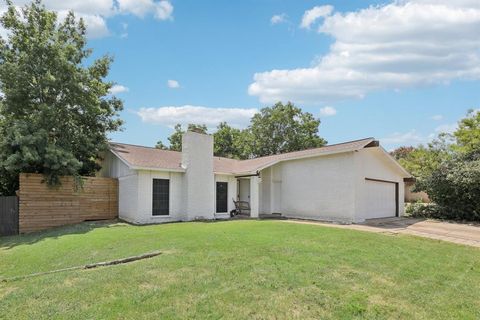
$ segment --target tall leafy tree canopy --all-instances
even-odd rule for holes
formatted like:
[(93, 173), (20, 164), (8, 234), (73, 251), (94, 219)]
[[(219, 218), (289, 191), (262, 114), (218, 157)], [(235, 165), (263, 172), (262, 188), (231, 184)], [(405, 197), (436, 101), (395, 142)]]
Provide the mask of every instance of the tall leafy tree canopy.
[(326, 144), (326, 141), (318, 135), (320, 120), (313, 117), (311, 113), (305, 112), (291, 103), (283, 104), (280, 102), (273, 106), (261, 109), (260, 113), (255, 114), (252, 119), (248, 131), (247, 147), (249, 148), (247, 153), (249, 157), (255, 157), (264, 156), (307, 149), (310, 148), (320, 147)]
[(391, 155), (397, 160), (403, 159), (407, 158), (410, 154), (416, 150), (416, 148), (412, 146), (402, 146), (390, 152)]
[(214, 140), (214, 154), (219, 157), (236, 158), (242, 158), (242, 150), (241, 145), (242, 131), (236, 128), (230, 126), (225, 122), (223, 122), (218, 125), (216, 132), (213, 134)]
[(400, 164), (410, 173), (416, 178), (421, 179), (429, 175), (438, 168), (442, 161), (446, 161), (452, 157), (452, 147), (450, 135), (443, 133), (431, 142), (426, 145), (420, 145), (417, 147), (400, 147), (391, 152), (390, 154), (397, 159)]
[(86, 29), (82, 19), (77, 19), (71, 11), (63, 21), (58, 21), (56, 13), (49, 11), (37, 0), (19, 11), (8, 1), (8, 11), (1, 17), (0, 22), (7, 31), (8, 37), (0, 39), (0, 89), (3, 94), (0, 101), (0, 167), (1, 176), (0, 189), (1, 194), (11, 194), (18, 186), (18, 176), (19, 172), (42, 173), (49, 184), (58, 184), (60, 175), (92, 175), (98, 168), (98, 155), (107, 148), (107, 134), (120, 128), (122, 123), (117, 114), (123, 107), (122, 102), (108, 93), (113, 84), (105, 80), (108, 74), (112, 58), (106, 55), (86, 66), (86, 60), (93, 52), (86, 48)]
[(466, 117), (461, 120), (458, 124), (458, 128), (453, 134), (456, 141), (456, 146), (457, 150), (463, 153), (469, 153), (474, 152), (480, 149), (480, 111), (469, 110)]

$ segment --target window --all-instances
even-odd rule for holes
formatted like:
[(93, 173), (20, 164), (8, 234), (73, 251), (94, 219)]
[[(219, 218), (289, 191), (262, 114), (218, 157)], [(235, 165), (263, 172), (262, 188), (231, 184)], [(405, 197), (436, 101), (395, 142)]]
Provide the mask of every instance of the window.
[(228, 212), (228, 183), (226, 182), (217, 182), (216, 185), (216, 212), (219, 213), (224, 213)]
[(169, 215), (169, 179), (153, 179), (153, 196), (152, 215), (156, 216), (161, 215)]

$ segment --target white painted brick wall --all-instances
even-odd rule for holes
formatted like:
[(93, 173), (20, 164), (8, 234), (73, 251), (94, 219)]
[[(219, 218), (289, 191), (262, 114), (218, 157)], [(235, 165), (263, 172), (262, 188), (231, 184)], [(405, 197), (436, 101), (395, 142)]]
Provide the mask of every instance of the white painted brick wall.
[(119, 179), (119, 218), (130, 222), (134, 222), (137, 220), (138, 206), (138, 176), (135, 174), (127, 176), (121, 177)]
[(370, 178), (391, 181), (398, 182), (399, 186), (399, 215), (402, 216), (404, 212), (404, 185), (403, 176), (398, 171), (394, 163), (388, 160), (379, 148), (366, 148), (355, 153), (355, 165), (357, 174), (356, 181), (356, 203), (355, 222), (361, 222), (365, 220), (364, 217), (366, 216), (369, 209), (368, 198), (365, 194), (366, 190), (365, 185), (365, 178)]
[[(281, 211), (284, 215), (293, 217), (350, 222), (354, 220), (355, 200), (354, 194), (355, 182), (355, 176), (352, 153), (344, 153), (335, 155), (318, 157), (300, 160), (289, 161), (282, 163), (281, 170)], [(278, 196), (273, 196), (278, 200)]]
[(192, 220), (200, 218), (209, 219), (213, 219), (215, 210), (214, 174), (213, 171), (213, 137), (209, 135), (192, 132), (186, 132), (182, 138), (182, 165), (186, 170), (184, 177), (184, 190), (186, 197), (186, 206), (187, 220)]

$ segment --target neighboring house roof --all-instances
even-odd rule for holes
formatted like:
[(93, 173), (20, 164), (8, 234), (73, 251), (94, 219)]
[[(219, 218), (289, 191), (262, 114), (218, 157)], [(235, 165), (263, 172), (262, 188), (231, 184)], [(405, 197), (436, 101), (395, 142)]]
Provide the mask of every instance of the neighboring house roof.
[[(214, 157), (214, 173), (238, 174), (237, 175), (253, 173), (283, 161), (299, 159), (358, 150), (370, 145), (378, 146), (378, 142), (373, 138), (367, 138), (358, 140), (305, 150), (274, 155), (245, 160), (238, 160), (221, 157)], [(185, 171), (181, 166), (182, 156), (182, 152), (164, 150), (148, 147), (119, 143), (111, 143), (111, 151), (131, 168), (136, 169), (162, 170), (175, 171)]]

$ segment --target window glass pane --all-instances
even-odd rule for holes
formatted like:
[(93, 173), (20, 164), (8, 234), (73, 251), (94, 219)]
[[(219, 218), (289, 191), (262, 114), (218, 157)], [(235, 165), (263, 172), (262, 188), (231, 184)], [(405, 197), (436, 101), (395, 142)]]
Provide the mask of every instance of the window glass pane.
[(169, 215), (169, 179), (153, 179), (152, 210), (152, 215)]

